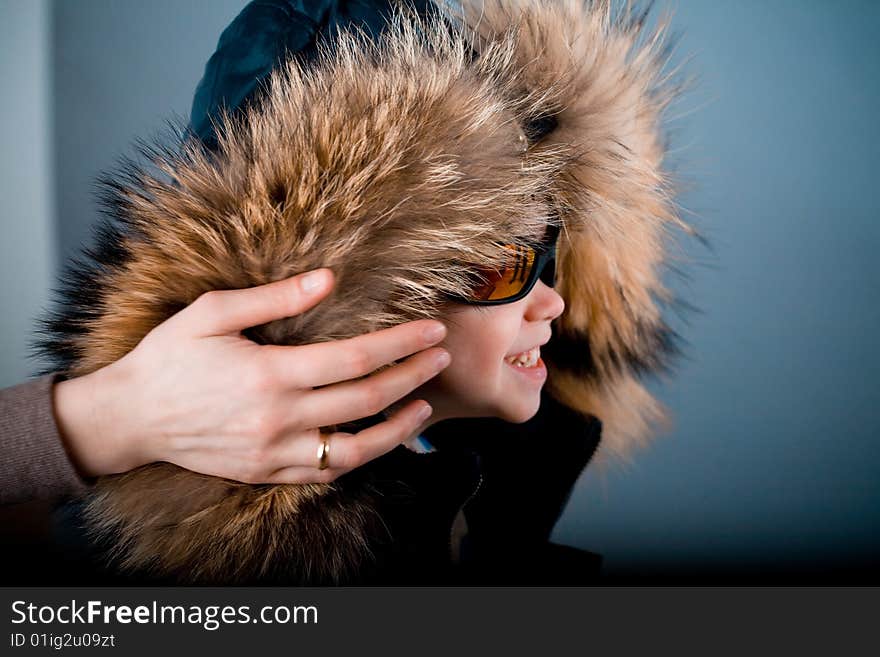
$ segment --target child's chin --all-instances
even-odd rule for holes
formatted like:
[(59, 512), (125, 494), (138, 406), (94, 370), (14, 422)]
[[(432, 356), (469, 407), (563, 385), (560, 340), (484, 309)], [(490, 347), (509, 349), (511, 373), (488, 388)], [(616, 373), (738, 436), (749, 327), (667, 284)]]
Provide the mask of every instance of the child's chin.
[(518, 408), (507, 408), (501, 418), (510, 423), (520, 424), (526, 422), (536, 415), (540, 405), (540, 399), (533, 405), (525, 406)]

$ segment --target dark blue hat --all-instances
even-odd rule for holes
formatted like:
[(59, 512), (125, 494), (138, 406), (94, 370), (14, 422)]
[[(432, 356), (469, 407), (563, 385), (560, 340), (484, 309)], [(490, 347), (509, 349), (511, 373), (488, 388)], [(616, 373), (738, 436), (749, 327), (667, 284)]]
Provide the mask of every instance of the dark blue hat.
[[(385, 28), (396, 0), (252, 0), (221, 34), (216, 51), (207, 62), (204, 74), (196, 90), (190, 116), (190, 128), (210, 149), (217, 145), (211, 121), (219, 118), (222, 107), (230, 111), (241, 110), (257, 98), (260, 85), (280, 62), (292, 55), (298, 55), (308, 62), (317, 52), (316, 44), (320, 39), (333, 40), (340, 30), (355, 24), (374, 38)], [(423, 16), (434, 7), (432, 0), (407, 0)]]

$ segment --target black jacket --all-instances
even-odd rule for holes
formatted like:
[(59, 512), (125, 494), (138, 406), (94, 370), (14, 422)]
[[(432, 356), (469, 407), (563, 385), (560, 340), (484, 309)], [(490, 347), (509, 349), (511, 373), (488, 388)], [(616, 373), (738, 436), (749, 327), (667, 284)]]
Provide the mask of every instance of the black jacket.
[(520, 426), (495, 419), (448, 420), (432, 427), (424, 434), (438, 450), (428, 454), (415, 453), (402, 445), (363, 469), (382, 492), (380, 506), (388, 531), (385, 540), (378, 540), (374, 549), (378, 559), (364, 575), (364, 582), (402, 583), (523, 584), (567, 585), (587, 582), (598, 575), (599, 555), (550, 543), (550, 536), (576, 481), (599, 445), (602, 423), (594, 417), (586, 418), (566, 408), (545, 394), (538, 414)]

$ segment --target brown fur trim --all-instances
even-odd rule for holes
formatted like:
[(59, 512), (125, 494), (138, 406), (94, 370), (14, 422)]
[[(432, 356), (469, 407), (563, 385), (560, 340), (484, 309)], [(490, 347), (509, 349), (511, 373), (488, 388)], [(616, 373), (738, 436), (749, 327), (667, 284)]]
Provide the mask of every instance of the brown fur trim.
[(337, 584), (355, 578), (372, 557), (368, 537), (383, 538), (384, 526), (376, 511), (371, 488), (362, 482), (327, 485), (249, 485), (199, 474), (165, 463), (156, 463), (119, 476), (101, 478), (86, 507), (85, 520), (98, 544), (109, 545), (107, 557), (119, 570), (186, 583), (255, 584), (260, 582), (295, 585)]
[[(217, 128), (219, 150), (212, 154), (193, 141), (146, 151), (158, 173), (136, 167), (108, 185), (118, 226), (106, 228), (96, 264), (76, 274), (71, 313), (52, 324), (58, 343), (51, 348), (69, 359), (68, 375), (87, 374), (128, 354), (151, 329), (208, 290), (248, 288), (322, 266), (333, 268), (338, 282), (332, 297), (303, 315), (255, 328), (253, 338), (270, 344), (301, 344), (350, 337), (413, 319), (436, 316), (447, 294), (465, 294), (473, 283), (460, 263), (492, 265), (505, 256), (504, 242), (529, 242), (542, 235), (547, 223), (561, 219), (565, 229), (560, 249), (559, 289), (568, 307), (554, 329), (565, 348), (550, 365), (550, 390), (572, 409), (598, 416), (605, 424), (605, 441), (620, 452), (646, 437), (662, 415), (658, 405), (636, 381), (634, 362), (649, 370), (658, 360), (662, 321), (654, 297), (664, 295), (656, 270), (665, 258), (663, 239), (668, 226), (685, 227), (673, 212), (669, 183), (662, 170), (658, 117), (669, 96), (658, 81), (659, 63), (656, 43), (637, 50), (635, 24), (610, 20), (606, 3), (491, 1), (462, 33), (403, 13), (377, 43), (346, 33), (304, 71), (295, 59), (274, 73), (262, 103), (239, 118), (225, 117)], [(120, 567), (185, 582), (230, 583), (260, 580), (312, 583), (344, 581), (369, 560), (370, 539), (382, 530), (367, 485), (356, 478), (330, 486), (247, 486), (160, 464), (101, 480), (88, 503), (87, 518), (93, 532), (110, 540)], [(523, 156), (524, 131), (531, 144)]]

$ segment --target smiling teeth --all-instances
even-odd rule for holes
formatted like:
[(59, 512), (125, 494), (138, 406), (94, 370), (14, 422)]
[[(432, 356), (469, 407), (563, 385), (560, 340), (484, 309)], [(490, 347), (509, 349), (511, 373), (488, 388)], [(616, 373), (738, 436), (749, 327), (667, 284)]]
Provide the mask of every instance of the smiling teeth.
[(540, 356), (540, 347), (536, 347), (526, 352), (505, 358), (505, 362), (515, 366), (526, 367), (534, 367), (537, 363)]

